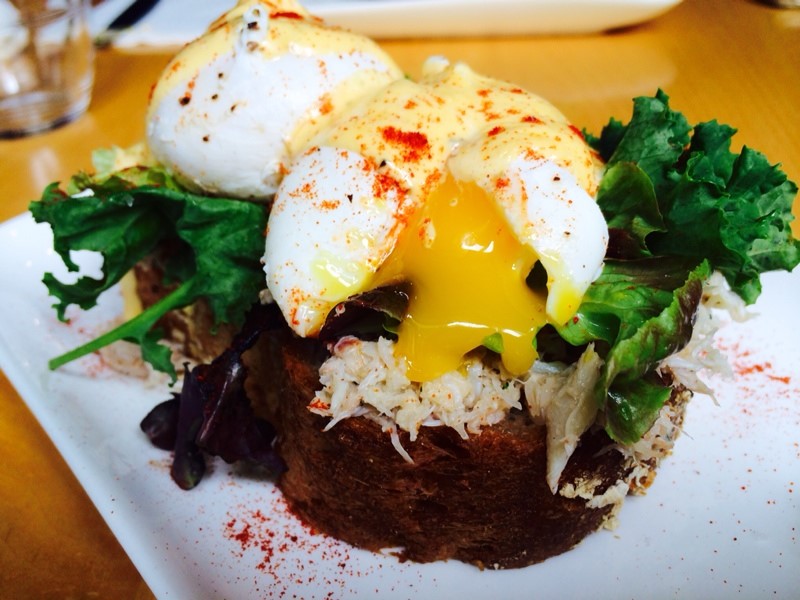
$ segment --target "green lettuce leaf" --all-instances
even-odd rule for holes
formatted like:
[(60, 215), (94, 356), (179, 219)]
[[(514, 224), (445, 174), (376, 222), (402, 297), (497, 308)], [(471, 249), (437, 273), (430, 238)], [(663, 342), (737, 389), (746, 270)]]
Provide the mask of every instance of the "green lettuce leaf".
[(561, 337), (572, 345), (582, 346), (601, 340), (610, 347), (633, 334), (648, 320), (657, 315), (672, 302), (675, 290), (683, 286), (697, 264), (693, 261), (669, 257), (655, 257), (638, 260), (607, 260), (599, 277), (590, 285), (574, 318), (558, 330)]
[(800, 242), (791, 236), (791, 208), (797, 188), (776, 165), (771, 165), (763, 155), (746, 147), (737, 155), (729, 151), (734, 129), (713, 121), (691, 126), (684, 116), (670, 108), (668, 96), (660, 91), (652, 98), (637, 98), (629, 124), (612, 119), (598, 137), (586, 133), (586, 139), (607, 163), (596, 199), (610, 227), (609, 258), (627, 260), (608, 260), (599, 278), (590, 287), (573, 321), (557, 331), (563, 340), (578, 347), (594, 342), (604, 355), (606, 366), (595, 394), (605, 414), (608, 435), (623, 443), (634, 443), (651, 426), (670, 391), (654, 373), (659, 362), (688, 343), (703, 283), (714, 269), (722, 273), (734, 291), (750, 304), (761, 294), (760, 273), (778, 269), (792, 270), (800, 261)]
[(610, 251), (613, 255), (631, 258), (653, 256), (646, 244), (646, 237), (653, 232), (666, 230), (655, 193), (652, 181), (645, 171), (633, 162), (621, 162), (610, 166), (605, 173), (599, 187), (597, 200), (606, 220), (610, 235)]
[(710, 275), (710, 266), (706, 261), (694, 266), (680, 259), (652, 258), (639, 261), (608, 261), (598, 279), (590, 286), (576, 317), (559, 331), (562, 338), (576, 346), (597, 342), (605, 361), (596, 393), (600, 407), (605, 411), (607, 431), (612, 438), (623, 443), (635, 443), (651, 426), (664, 402), (669, 399), (671, 389), (652, 376), (660, 361), (683, 348), (691, 338), (695, 314), (701, 299), (703, 283)]
[(670, 187), (674, 168), (690, 139), (689, 134), (692, 128), (684, 116), (680, 113), (670, 109), (667, 95), (660, 89), (653, 98), (639, 97), (635, 99), (631, 122), (625, 126), (613, 118), (604, 129), (599, 138), (590, 137), (589, 141), (601, 155), (610, 167), (618, 163), (634, 163), (649, 176), (657, 196)]
[(647, 241), (653, 253), (683, 256), (705, 256), (726, 278), (732, 289), (748, 303), (754, 302), (761, 292), (760, 273), (779, 269), (792, 270), (800, 260), (800, 244), (791, 234), (791, 207), (797, 188), (778, 168), (771, 166), (763, 155), (745, 147), (738, 156), (730, 155), (720, 160), (725, 165), (730, 164), (730, 172), (709, 154), (697, 152), (690, 153), (685, 170), (663, 201), (667, 233), (656, 233)]
[(706, 259), (725, 276), (732, 289), (748, 303), (755, 302), (761, 290), (759, 275), (764, 272), (779, 269), (792, 270), (800, 261), (800, 242), (791, 235), (792, 203), (798, 189), (776, 165), (771, 165), (762, 154), (746, 147), (738, 155), (730, 152), (730, 141), (736, 130), (713, 121), (690, 126), (684, 116), (670, 108), (667, 95), (660, 91), (652, 98), (636, 98), (631, 122), (625, 125), (613, 118), (598, 137), (587, 135), (587, 139), (608, 163), (598, 194), (598, 203), (609, 223), (614, 255), (626, 258), (649, 256), (677, 256), (698, 261)]
[[(646, 395), (647, 401), (644, 406), (635, 407), (629, 406), (644, 401), (637, 396), (624, 394), (624, 389), (639, 390), (637, 383), (643, 381), (647, 375), (652, 374), (663, 359), (681, 350), (690, 341), (697, 309), (702, 298), (703, 283), (711, 275), (708, 262), (703, 262), (690, 273), (684, 285), (674, 291), (671, 301), (661, 312), (644, 322), (626, 337), (618, 341), (606, 356), (598, 391), (608, 419), (607, 430), (611, 438), (626, 444), (635, 443), (652, 425), (661, 407), (655, 407), (650, 393)], [(621, 410), (636, 416), (636, 419), (621, 419)], [(664, 401), (670, 397), (666, 393)]]
[(143, 358), (157, 369), (176, 377), (167, 347), (159, 343), (161, 335), (155, 324), (168, 311), (191, 305), (202, 297), (209, 302), (217, 323), (241, 324), (246, 311), (256, 300), (263, 285), (263, 273), (260, 266), (267, 210), (261, 205), (230, 199), (204, 197), (185, 191), (161, 169), (136, 167), (99, 179), (83, 174), (73, 178), (62, 192), (55, 183), (48, 187), (40, 200), (30, 204), (35, 221), (50, 223), (54, 237), (54, 248), (71, 272), (79, 269), (70, 256), (72, 250), (88, 250), (101, 253), (103, 260), (102, 278), (83, 276), (73, 283), (63, 283), (48, 272), (43, 279), (50, 293), (58, 300), (54, 306), (63, 321), (67, 307), (74, 304), (86, 310), (95, 305), (100, 294), (116, 284), (137, 263), (163, 242), (175, 243), (181, 250), (170, 264), (167, 275), (179, 285), (170, 294), (128, 322), (84, 345), (50, 361), (52, 369), (122, 339), (141, 344)]
[(617, 383), (607, 392), (605, 403), (606, 430), (613, 439), (624, 444), (635, 444), (648, 431), (657, 418), (661, 409), (670, 398), (672, 394), (672, 388), (659, 382), (652, 374), (645, 378), (623, 383)]

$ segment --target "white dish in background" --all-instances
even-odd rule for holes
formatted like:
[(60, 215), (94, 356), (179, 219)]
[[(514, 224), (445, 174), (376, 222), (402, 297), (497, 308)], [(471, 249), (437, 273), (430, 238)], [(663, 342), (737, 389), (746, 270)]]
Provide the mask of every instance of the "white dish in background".
[[(309, 11), (328, 22), (376, 38), (407, 38), (485, 36), (584, 34), (631, 26), (653, 19), (679, 4), (681, 0), (305, 0), (304, 4)], [(119, 47), (154, 46), (174, 46), (184, 44), (199, 36), (213, 20), (236, 4), (234, 0), (210, 0), (200, 3), (195, 0), (163, 0), (135, 26), (120, 35), (114, 43)], [(129, 5), (131, 0), (106, 0), (93, 10), (93, 31), (98, 33)]]
[(308, 9), (332, 23), (378, 38), (492, 36), (582, 34), (599, 32), (634, 25), (655, 18), (678, 4), (682, 0), (352, 0), (348, 1), (326, 0), (307, 0)]
[(118, 293), (111, 291), (98, 308), (64, 325), (56, 320), (40, 276), (45, 270), (64, 271), (51, 247), (49, 227), (34, 224), (27, 214), (0, 225), (0, 303), (0, 365), (59, 449), (157, 598), (455, 598), (665, 598), (796, 597), (800, 564), (800, 453), (797, 434), (800, 421), (800, 346), (796, 343), (800, 324), (800, 272), (766, 275), (763, 294), (756, 307), (761, 315), (745, 323), (727, 325), (719, 334), (719, 345), (728, 349), (736, 377), (729, 381), (715, 380), (719, 405), (697, 396), (689, 408), (684, 432), (646, 497), (629, 499), (621, 511), (619, 529), (595, 533), (573, 551), (529, 568), (504, 572), (482, 571), (454, 562), (421, 565), (398, 562), (395, 558), (368, 553), (309, 531), (286, 511), (284, 500), (271, 483), (217, 462), (197, 489), (184, 493), (170, 481), (167, 454), (152, 447), (138, 428), (139, 420), (169, 392), (165, 387), (118, 375), (93, 356), (53, 374), (45, 367), (48, 359), (95, 332), (120, 309)]

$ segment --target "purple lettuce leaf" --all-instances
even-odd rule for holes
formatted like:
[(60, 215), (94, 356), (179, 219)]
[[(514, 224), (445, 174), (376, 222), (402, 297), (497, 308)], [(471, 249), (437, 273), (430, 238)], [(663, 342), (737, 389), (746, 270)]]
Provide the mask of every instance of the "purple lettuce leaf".
[(153, 409), (141, 423), (141, 427), (155, 446), (173, 450), (174, 456), (171, 472), (172, 477), (181, 489), (192, 489), (199, 483), (205, 472), (205, 456), (218, 456), (228, 463), (246, 461), (263, 466), (273, 472), (279, 472), (285, 468), (273, 445), (276, 433), (271, 424), (255, 415), (244, 388), (247, 370), (242, 360), (243, 354), (254, 345), (262, 333), (282, 326), (284, 322), (279, 310), (273, 305), (256, 305), (249, 312), (243, 327), (228, 349), (210, 363), (198, 365), (186, 373), (182, 391)]

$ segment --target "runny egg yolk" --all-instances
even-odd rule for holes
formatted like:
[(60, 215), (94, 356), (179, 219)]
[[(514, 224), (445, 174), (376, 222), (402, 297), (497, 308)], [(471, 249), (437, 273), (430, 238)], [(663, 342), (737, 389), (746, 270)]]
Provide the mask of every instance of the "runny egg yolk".
[(422, 211), (404, 232), (395, 248), (378, 273), (378, 285), (400, 280), (410, 282), (411, 295), (407, 314), (399, 326), (396, 353), (406, 358), (409, 378), (415, 381), (427, 381), (460, 367), (465, 354), (482, 345), (489, 336), (502, 336), (502, 363), (513, 374), (521, 374), (529, 369), (537, 355), (534, 343), (536, 333), (545, 323), (546, 291), (535, 291), (526, 284), (526, 279), (537, 259), (535, 252), (521, 243), (511, 231), (504, 216), (486, 192), (473, 183), (460, 182), (450, 176), (432, 193)]

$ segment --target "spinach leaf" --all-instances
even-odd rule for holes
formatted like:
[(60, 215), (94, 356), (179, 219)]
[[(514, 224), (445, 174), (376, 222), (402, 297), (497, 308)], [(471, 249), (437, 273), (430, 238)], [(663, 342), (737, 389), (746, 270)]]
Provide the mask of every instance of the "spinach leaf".
[(83, 276), (71, 284), (60, 282), (50, 272), (43, 277), (49, 291), (58, 301), (55, 305), (59, 318), (64, 320), (67, 307), (73, 303), (83, 309), (94, 307), (100, 294), (114, 285), (138, 262), (164, 241), (177, 240), (188, 250), (188, 257), (174, 262), (171, 275), (180, 284), (168, 295), (129, 321), (84, 345), (50, 361), (50, 368), (56, 368), (121, 339), (141, 344), (143, 358), (156, 369), (176, 377), (168, 348), (159, 342), (161, 334), (155, 325), (168, 311), (188, 306), (203, 297), (209, 302), (217, 323), (241, 324), (246, 310), (255, 302), (264, 284), (259, 259), (263, 251), (263, 239), (266, 223), (266, 207), (244, 201), (199, 196), (183, 189), (161, 169), (136, 167), (99, 179), (83, 174), (74, 177), (67, 186), (71, 196), (54, 184), (48, 187), (39, 201), (31, 203), (30, 209), (36, 221), (50, 224), (54, 237), (54, 248), (71, 272), (79, 269), (69, 256), (72, 250), (98, 251), (103, 257), (103, 271), (100, 279)]

